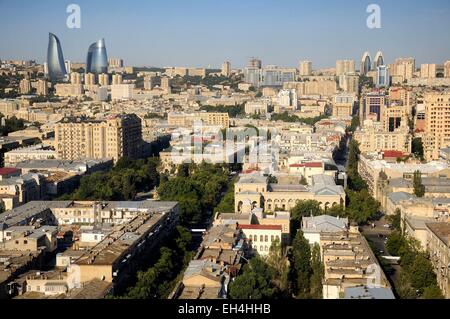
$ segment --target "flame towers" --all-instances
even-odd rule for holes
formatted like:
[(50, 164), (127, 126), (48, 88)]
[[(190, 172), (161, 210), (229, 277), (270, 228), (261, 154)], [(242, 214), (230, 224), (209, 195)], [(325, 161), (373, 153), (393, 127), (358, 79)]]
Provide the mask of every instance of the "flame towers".
[(371, 61), (369, 52), (365, 52), (362, 58), (361, 63), (360, 73), (363, 75), (367, 75), (371, 70)]
[(63, 80), (67, 75), (63, 54), (60, 42), (56, 35), (49, 33), (49, 41), (47, 55), (47, 59), (48, 75), (51, 81), (56, 81)]
[(86, 73), (92, 73), (96, 74), (107, 73), (108, 69), (108, 61), (106, 48), (104, 39), (102, 39), (92, 44), (91, 44), (88, 50), (86, 66)]

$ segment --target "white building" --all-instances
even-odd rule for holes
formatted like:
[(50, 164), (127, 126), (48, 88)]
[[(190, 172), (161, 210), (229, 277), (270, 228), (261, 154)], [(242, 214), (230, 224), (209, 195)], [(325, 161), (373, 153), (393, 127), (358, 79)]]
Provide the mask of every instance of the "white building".
[(113, 84), (115, 85), (111, 85), (111, 98), (113, 101), (116, 100), (128, 100), (133, 98), (133, 96), (134, 84)]

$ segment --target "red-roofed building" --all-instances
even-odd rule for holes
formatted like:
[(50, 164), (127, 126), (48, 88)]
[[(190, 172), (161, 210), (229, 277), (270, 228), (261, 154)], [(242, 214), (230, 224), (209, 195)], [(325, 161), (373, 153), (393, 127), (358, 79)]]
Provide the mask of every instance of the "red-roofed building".
[(394, 150), (388, 150), (383, 152), (383, 158), (386, 160), (394, 159), (395, 161), (397, 158), (401, 158), (404, 157), (405, 154), (403, 152)]
[(296, 174), (300, 174), (307, 178), (313, 175), (323, 174), (324, 172), (324, 166), (322, 162), (308, 162), (304, 163), (294, 163), (289, 165), (289, 173)]
[(0, 168), (0, 180), (3, 180), (11, 177), (15, 177), (20, 176), (21, 172), (20, 170), (15, 168), (10, 168), (6, 167), (4, 168)]

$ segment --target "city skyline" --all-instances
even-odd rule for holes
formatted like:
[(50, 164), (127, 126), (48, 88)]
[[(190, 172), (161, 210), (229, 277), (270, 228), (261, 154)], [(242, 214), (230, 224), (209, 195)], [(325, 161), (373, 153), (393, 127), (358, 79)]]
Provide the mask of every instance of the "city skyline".
[[(76, 1), (81, 9), (81, 29), (69, 29), (66, 25), (66, 7), (71, 3), (64, 1), (49, 1), (38, 4), (23, 0), (14, 2), (0, 1), (0, 6), (5, 14), (0, 33), (4, 44), (0, 59), (35, 59), (41, 63), (45, 61), (48, 32), (56, 34), (61, 42), (65, 59), (76, 62), (85, 62), (86, 48), (96, 39), (105, 38), (108, 43), (109, 56), (123, 58), (126, 65), (147, 66), (190, 66), (219, 68), (225, 59), (231, 61), (233, 67), (244, 67), (251, 56), (260, 57), (265, 65), (298, 66), (298, 60), (311, 60), (314, 69), (334, 67), (336, 59), (352, 59), (359, 61), (364, 51), (369, 51), (373, 60), (376, 51), (382, 51), (387, 63), (392, 63), (396, 57), (415, 57), (418, 65), (422, 63), (444, 63), (450, 55), (450, 44), (446, 43), (445, 33), (450, 27), (450, 22), (445, 18), (450, 11), (450, 5), (447, 1), (435, 0), (431, 3), (410, 5), (407, 1), (386, 2), (380, 0), (382, 29), (369, 29), (366, 25), (368, 2), (349, 0), (339, 4), (329, 1), (313, 4), (302, 1), (284, 1), (285, 5), (281, 6), (275, 1), (255, 1), (216, 3), (201, 1), (191, 4), (176, 1), (170, 5), (160, 1), (145, 2), (134, 0), (133, 5), (125, 8), (118, 1)], [(23, 19), (12, 19), (19, 7)], [(334, 48), (334, 54), (329, 54), (329, 47)]]

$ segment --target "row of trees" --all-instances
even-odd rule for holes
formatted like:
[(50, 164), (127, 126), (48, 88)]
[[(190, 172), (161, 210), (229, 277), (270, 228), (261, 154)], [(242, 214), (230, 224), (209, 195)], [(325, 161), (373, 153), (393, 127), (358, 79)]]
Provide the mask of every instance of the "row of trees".
[(244, 116), (245, 114), (245, 106), (242, 104), (238, 105), (230, 106), (220, 105), (216, 106), (206, 105), (201, 106), (200, 110), (206, 111), (207, 112), (211, 112), (228, 113), (228, 114), (230, 118), (234, 118), (240, 116)]
[(80, 182), (79, 188), (71, 194), (64, 195), (60, 199), (79, 200), (134, 200), (138, 192), (145, 192), (154, 189), (159, 183), (159, 174), (157, 170), (159, 163), (159, 159), (153, 158), (134, 160), (125, 157), (120, 159), (112, 170), (105, 172), (96, 172), (90, 175), (83, 176)]
[(121, 298), (130, 299), (164, 299), (168, 297), (178, 281), (179, 275), (188, 264), (192, 257), (191, 247), (192, 237), (189, 231), (185, 228), (178, 226), (176, 229), (176, 233), (172, 238), (169, 245), (161, 248), (158, 257), (153, 265), (145, 271), (138, 272), (135, 286), (128, 288), (126, 294)]
[(298, 122), (313, 126), (318, 122), (328, 117), (327, 115), (323, 115), (311, 118), (301, 118), (295, 115), (289, 115), (288, 111), (280, 114), (273, 114), (271, 118), (274, 121), (294, 122)]
[(391, 255), (400, 257), (400, 263), (402, 270), (395, 284), (397, 292), (402, 299), (414, 299), (418, 298), (427, 299), (439, 299), (443, 298), (442, 294), (437, 284), (436, 276), (433, 270), (433, 267), (427, 253), (420, 249), (420, 244), (417, 240), (407, 237), (399, 231), (395, 231), (388, 238), (386, 246), (387, 250)]

